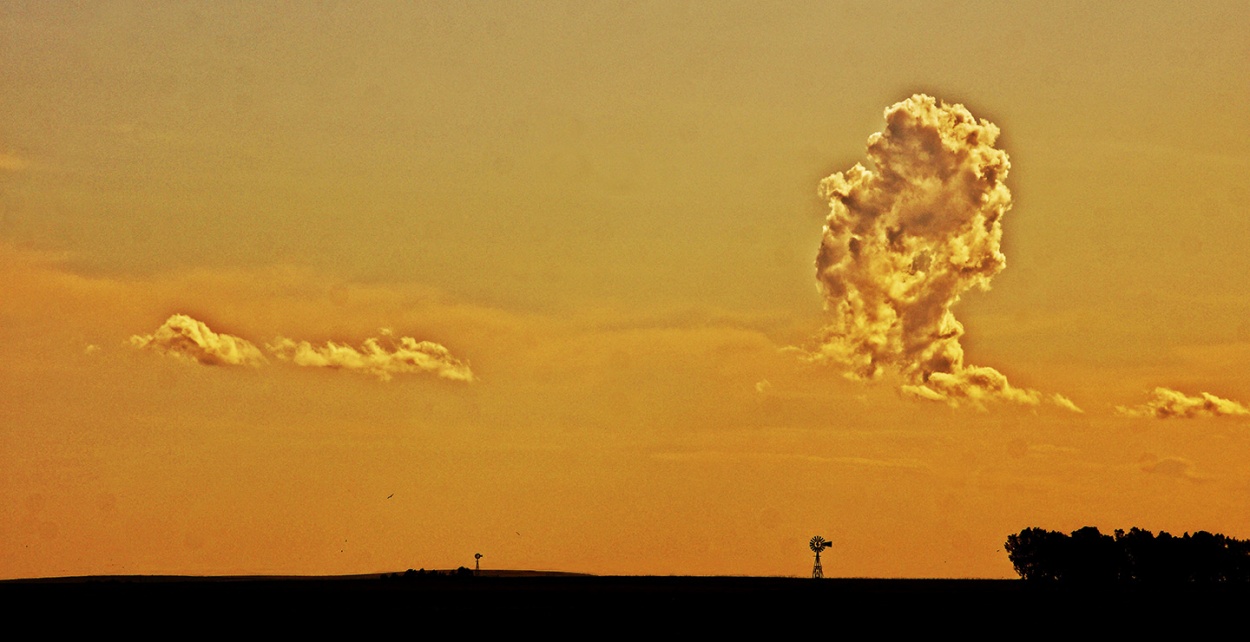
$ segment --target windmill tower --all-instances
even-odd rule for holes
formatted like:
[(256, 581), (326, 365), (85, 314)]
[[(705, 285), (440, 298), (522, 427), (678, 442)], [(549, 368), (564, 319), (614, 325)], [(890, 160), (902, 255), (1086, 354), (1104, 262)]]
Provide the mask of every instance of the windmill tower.
[(484, 556), (480, 553), (475, 553), (474, 557), (475, 559), (475, 564), (474, 575), (478, 574), (480, 570), (480, 559)]
[(820, 556), (822, 551), (832, 545), (822, 537), (818, 535), (810, 539), (809, 546), (815, 554), (815, 561), (812, 576), (815, 580), (823, 577), (823, 573)]

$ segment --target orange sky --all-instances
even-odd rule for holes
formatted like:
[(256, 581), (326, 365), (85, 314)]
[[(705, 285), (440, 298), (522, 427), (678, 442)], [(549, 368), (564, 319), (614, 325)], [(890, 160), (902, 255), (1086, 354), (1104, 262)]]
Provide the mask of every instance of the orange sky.
[[(50, 3), (0, 1), (0, 446), (0, 578), (125, 573), (356, 573), (469, 565), (478, 551), (485, 566), (628, 574), (809, 574), (812, 534), (834, 543), (822, 557), (826, 576), (1014, 577), (1001, 543), (1023, 527), (1210, 531), (1250, 539), (1250, 380), (1250, 10), (1244, 2), (1122, 3), (607, 3), (238, 4)], [(998, 401), (954, 407), (903, 393), (904, 374), (854, 381), (838, 363), (808, 360), (829, 320), (814, 268), (829, 205), (816, 195), (820, 179), (862, 162), (886, 108), (921, 91), (998, 125), (1014, 204), (1002, 221), (1006, 269), (954, 306), (968, 363), (996, 369), (1021, 388), (1062, 395), (1084, 411)], [(250, 358), (168, 347), (158, 328), (179, 313)], [(1142, 405), (1198, 398), (1218, 397), (1222, 416), (1143, 417)]]

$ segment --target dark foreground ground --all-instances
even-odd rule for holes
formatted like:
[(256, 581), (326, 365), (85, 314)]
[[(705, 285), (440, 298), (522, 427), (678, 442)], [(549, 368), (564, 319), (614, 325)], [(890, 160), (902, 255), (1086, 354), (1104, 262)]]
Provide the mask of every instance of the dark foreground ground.
[(844, 624), (889, 637), (891, 633), (941, 630), (1027, 638), (1095, 631), (1152, 631), (1156, 627), (1183, 627), (1192, 635), (1222, 622), (1242, 622), (1250, 606), (1250, 589), (1215, 586), (1164, 589), (1120, 586), (1068, 587), (1029, 584), (1019, 580), (894, 580), (731, 577), (635, 577), (514, 575), (473, 577), (219, 578), (159, 577), (67, 578), (0, 582), (0, 606), (14, 622), (36, 615), (54, 630), (122, 631), (149, 638), (168, 626), (240, 631), (261, 628), (289, 631), (393, 631), (395, 626), (415, 632), (425, 627), (454, 623), (472, 628), (563, 627), (575, 622), (624, 631), (670, 626), (728, 628), (741, 624), (792, 626), (798, 623)]

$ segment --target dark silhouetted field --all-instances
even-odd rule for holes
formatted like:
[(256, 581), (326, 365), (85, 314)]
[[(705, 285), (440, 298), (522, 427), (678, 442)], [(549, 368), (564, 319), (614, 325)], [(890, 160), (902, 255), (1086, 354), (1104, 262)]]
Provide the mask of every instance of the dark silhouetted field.
[(1146, 629), (1163, 622), (1201, 624), (1239, 617), (1250, 591), (1239, 587), (1190, 587), (1165, 590), (1115, 586), (1078, 588), (1031, 584), (1020, 580), (911, 580), (706, 577), (595, 576), (511, 571), (464, 577), (445, 576), (413, 578), (368, 575), (344, 577), (109, 577), (0, 581), (0, 602), (13, 614), (50, 611), (68, 614), (65, 625), (109, 628), (165, 622), (220, 627), (260, 625), (305, 630), (321, 627), (400, 625), (416, 629), (439, 621), (491, 626), (527, 626), (585, 621), (630, 628), (706, 622), (719, 627), (751, 622), (793, 626), (801, 622), (856, 623), (882, 635), (923, 630), (965, 631), (1007, 635), (1073, 632), (1093, 625), (1103, 630)]

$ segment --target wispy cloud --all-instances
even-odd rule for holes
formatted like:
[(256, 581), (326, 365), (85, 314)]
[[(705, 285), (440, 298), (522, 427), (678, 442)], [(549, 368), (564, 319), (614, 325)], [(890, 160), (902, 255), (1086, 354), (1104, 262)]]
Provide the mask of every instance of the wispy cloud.
[(1054, 393), (1049, 396), (1050, 401), (1057, 406), (1078, 413), (1083, 413), (1084, 411), (1068, 398), (1060, 393)]
[(1196, 481), (1203, 481), (1203, 477), (1194, 472), (1194, 463), (1187, 459), (1178, 457), (1167, 457), (1160, 459), (1153, 455), (1147, 454), (1140, 459), (1140, 470), (1145, 473)]
[(0, 170), (15, 171), (20, 171), (25, 169), (30, 164), (27, 160), (13, 153), (0, 152)]
[(1163, 387), (1156, 387), (1152, 392), (1149, 399), (1143, 404), (1135, 406), (1116, 406), (1116, 412), (1122, 416), (1137, 417), (1153, 417), (1162, 419), (1179, 418), (1188, 419), (1250, 415), (1250, 408), (1241, 403), (1203, 392), (1193, 396), (1174, 390)]
[(795, 453), (755, 452), (736, 452), (710, 450), (682, 452), (658, 452), (651, 455), (654, 460), (680, 462), (695, 461), (770, 461), (779, 462), (794, 461), (812, 463), (839, 465), (853, 467), (895, 469), (924, 472), (928, 471), (928, 465), (920, 461), (912, 459), (881, 459), (858, 457), (828, 457)]

